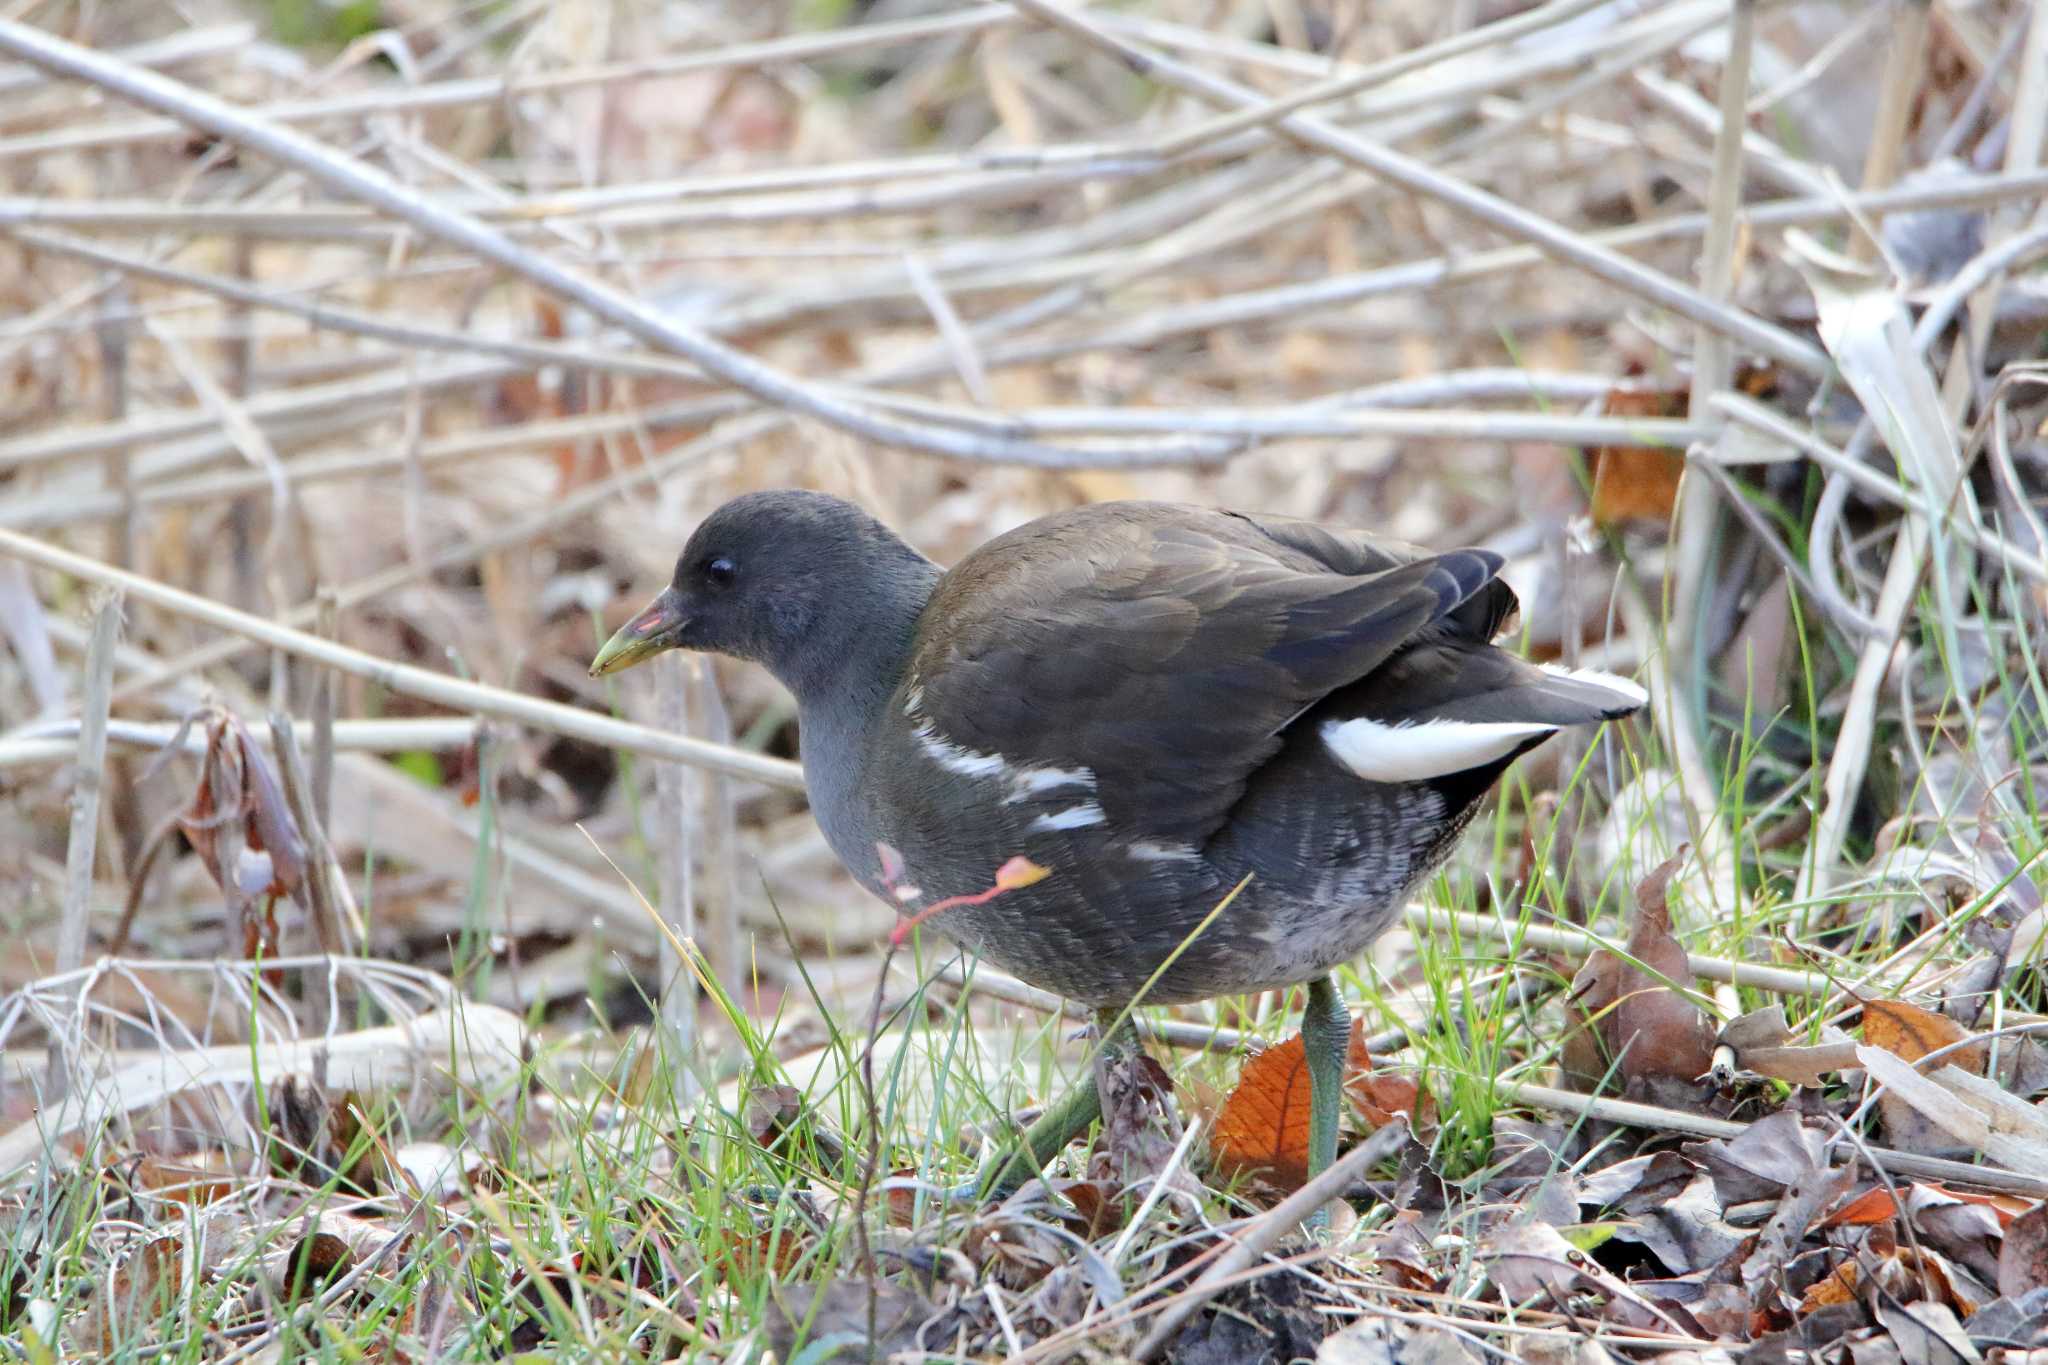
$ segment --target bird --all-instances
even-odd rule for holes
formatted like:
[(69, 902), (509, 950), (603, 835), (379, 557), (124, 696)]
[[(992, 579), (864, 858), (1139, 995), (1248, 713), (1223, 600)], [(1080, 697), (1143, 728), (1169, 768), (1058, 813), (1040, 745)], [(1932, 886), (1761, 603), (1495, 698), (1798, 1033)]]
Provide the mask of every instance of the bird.
[[(1104, 501), (1052, 513), (993, 537), (945, 570), (860, 506), (819, 492), (782, 489), (743, 494), (717, 507), (687, 538), (668, 585), (601, 647), (589, 669), (600, 677), (674, 649), (721, 654), (762, 665), (794, 695), (807, 797), (828, 845), (855, 880), (901, 913), (908, 899), (949, 904), (929, 924), (1020, 980), (1095, 1009), (1102, 1035), (1094, 1072), (1042, 1115), (978, 1188), (991, 1197), (1036, 1174), (1101, 1114), (1097, 1079), (1114, 1043), (1135, 1046), (1129, 1010), (1307, 984), (1302, 1034), (1310, 1088), (1309, 1174), (1333, 1162), (1351, 1017), (1330, 973), (1377, 939), (1448, 856), (1491, 788), (1514, 759), (1565, 729), (1624, 718), (1648, 701), (1626, 677), (1531, 662), (1494, 643), (1518, 609), (1497, 554), (1479, 548), (1439, 551), (1304, 520), (1156, 501)], [(1000, 867), (1020, 856), (1033, 875), (997, 880)]]

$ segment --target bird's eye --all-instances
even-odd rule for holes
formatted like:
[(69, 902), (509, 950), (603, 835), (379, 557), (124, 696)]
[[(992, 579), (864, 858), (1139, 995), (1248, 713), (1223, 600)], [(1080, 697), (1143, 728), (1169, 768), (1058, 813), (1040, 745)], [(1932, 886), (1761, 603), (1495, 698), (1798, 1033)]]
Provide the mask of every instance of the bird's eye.
[(734, 579), (736, 572), (735, 566), (729, 558), (720, 556), (706, 560), (703, 566), (703, 575), (708, 582), (715, 586), (722, 587), (729, 586)]

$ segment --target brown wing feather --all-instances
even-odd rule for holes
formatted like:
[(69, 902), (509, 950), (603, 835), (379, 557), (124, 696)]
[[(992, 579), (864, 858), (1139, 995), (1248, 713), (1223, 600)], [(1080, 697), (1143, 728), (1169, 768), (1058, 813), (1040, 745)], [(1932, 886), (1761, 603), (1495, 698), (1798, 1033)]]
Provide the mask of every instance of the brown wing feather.
[(923, 717), (950, 742), (1024, 766), (1092, 769), (1099, 803), (1113, 831), (1200, 844), (1216, 829), (1255, 771), (1278, 751), (1284, 725), (1322, 697), (1367, 675), (1430, 624), (1444, 620), (1491, 582), (1499, 560), (1474, 550), (1393, 563), (1357, 555), (1358, 573), (1332, 569), (1325, 559), (1240, 517), (1161, 505), (1108, 504), (1085, 508), (988, 543), (943, 579), (923, 619), (939, 623), (920, 641), (907, 677)]

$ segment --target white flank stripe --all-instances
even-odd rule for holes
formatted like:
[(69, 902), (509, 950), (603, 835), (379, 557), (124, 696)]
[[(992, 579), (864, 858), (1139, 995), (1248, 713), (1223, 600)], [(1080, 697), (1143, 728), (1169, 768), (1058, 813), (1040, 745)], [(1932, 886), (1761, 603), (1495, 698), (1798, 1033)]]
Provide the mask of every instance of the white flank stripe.
[(1636, 707), (1646, 705), (1649, 699), (1647, 691), (1633, 680), (1600, 671), (1583, 669), (1570, 669), (1560, 665), (1544, 663), (1537, 666), (1552, 676), (1603, 687), (1616, 692)]
[(1200, 855), (1193, 847), (1184, 844), (1149, 841), (1138, 841), (1129, 845), (1126, 852), (1133, 860), (1145, 862), (1187, 862), (1197, 860)]
[(924, 750), (945, 770), (965, 776), (976, 777), (992, 776), (1002, 772), (1008, 765), (1001, 756), (973, 751), (946, 740), (928, 726), (920, 726), (915, 732)]
[(1541, 723), (1433, 721), (1416, 724), (1389, 725), (1365, 717), (1342, 721), (1325, 721), (1320, 731), (1325, 744), (1337, 761), (1368, 781), (1393, 782), (1423, 781), (1467, 770), (1500, 760), (1532, 739), (1553, 735), (1558, 727)]
[(1030, 831), (1056, 831), (1087, 827), (1102, 824), (1105, 817), (1101, 807), (1091, 802), (1067, 808), (1063, 810), (1040, 816), (1028, 827)]
[(1067, 769), (1035, 767), (1019, 770), (1012, 779), (1013, 793), (1005, 803), (1014, 803), (1040, 793), (1068, 786), (1082, 786), (1093, 789), (1096, 782), (1095, 774), (1087, 768)]

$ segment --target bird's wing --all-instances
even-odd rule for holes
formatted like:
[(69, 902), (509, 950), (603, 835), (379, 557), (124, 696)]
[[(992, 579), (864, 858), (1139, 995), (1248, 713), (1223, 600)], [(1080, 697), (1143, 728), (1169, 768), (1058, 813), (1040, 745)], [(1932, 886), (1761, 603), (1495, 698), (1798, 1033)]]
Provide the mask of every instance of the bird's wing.
[(1341, 572), (1316, 553), (1227, 514), (1145, 505), (1096, 506), (991, 542), (952, 570), (934, 595), (899, 697), (924, 740), (1000, 760), (1012, 772), (1089, 770), (1103, 824), (1130, 837), (1202, 843), (1216, 830), (1254, 772), (1277, 752), (1286, 723), (1330, 693), (1365, 676), (1428, 628), (1443, 623), (1491, 582), (1501, 562), (1492, 554), (1470, 550), (1383, 564), (1354, 553)]

